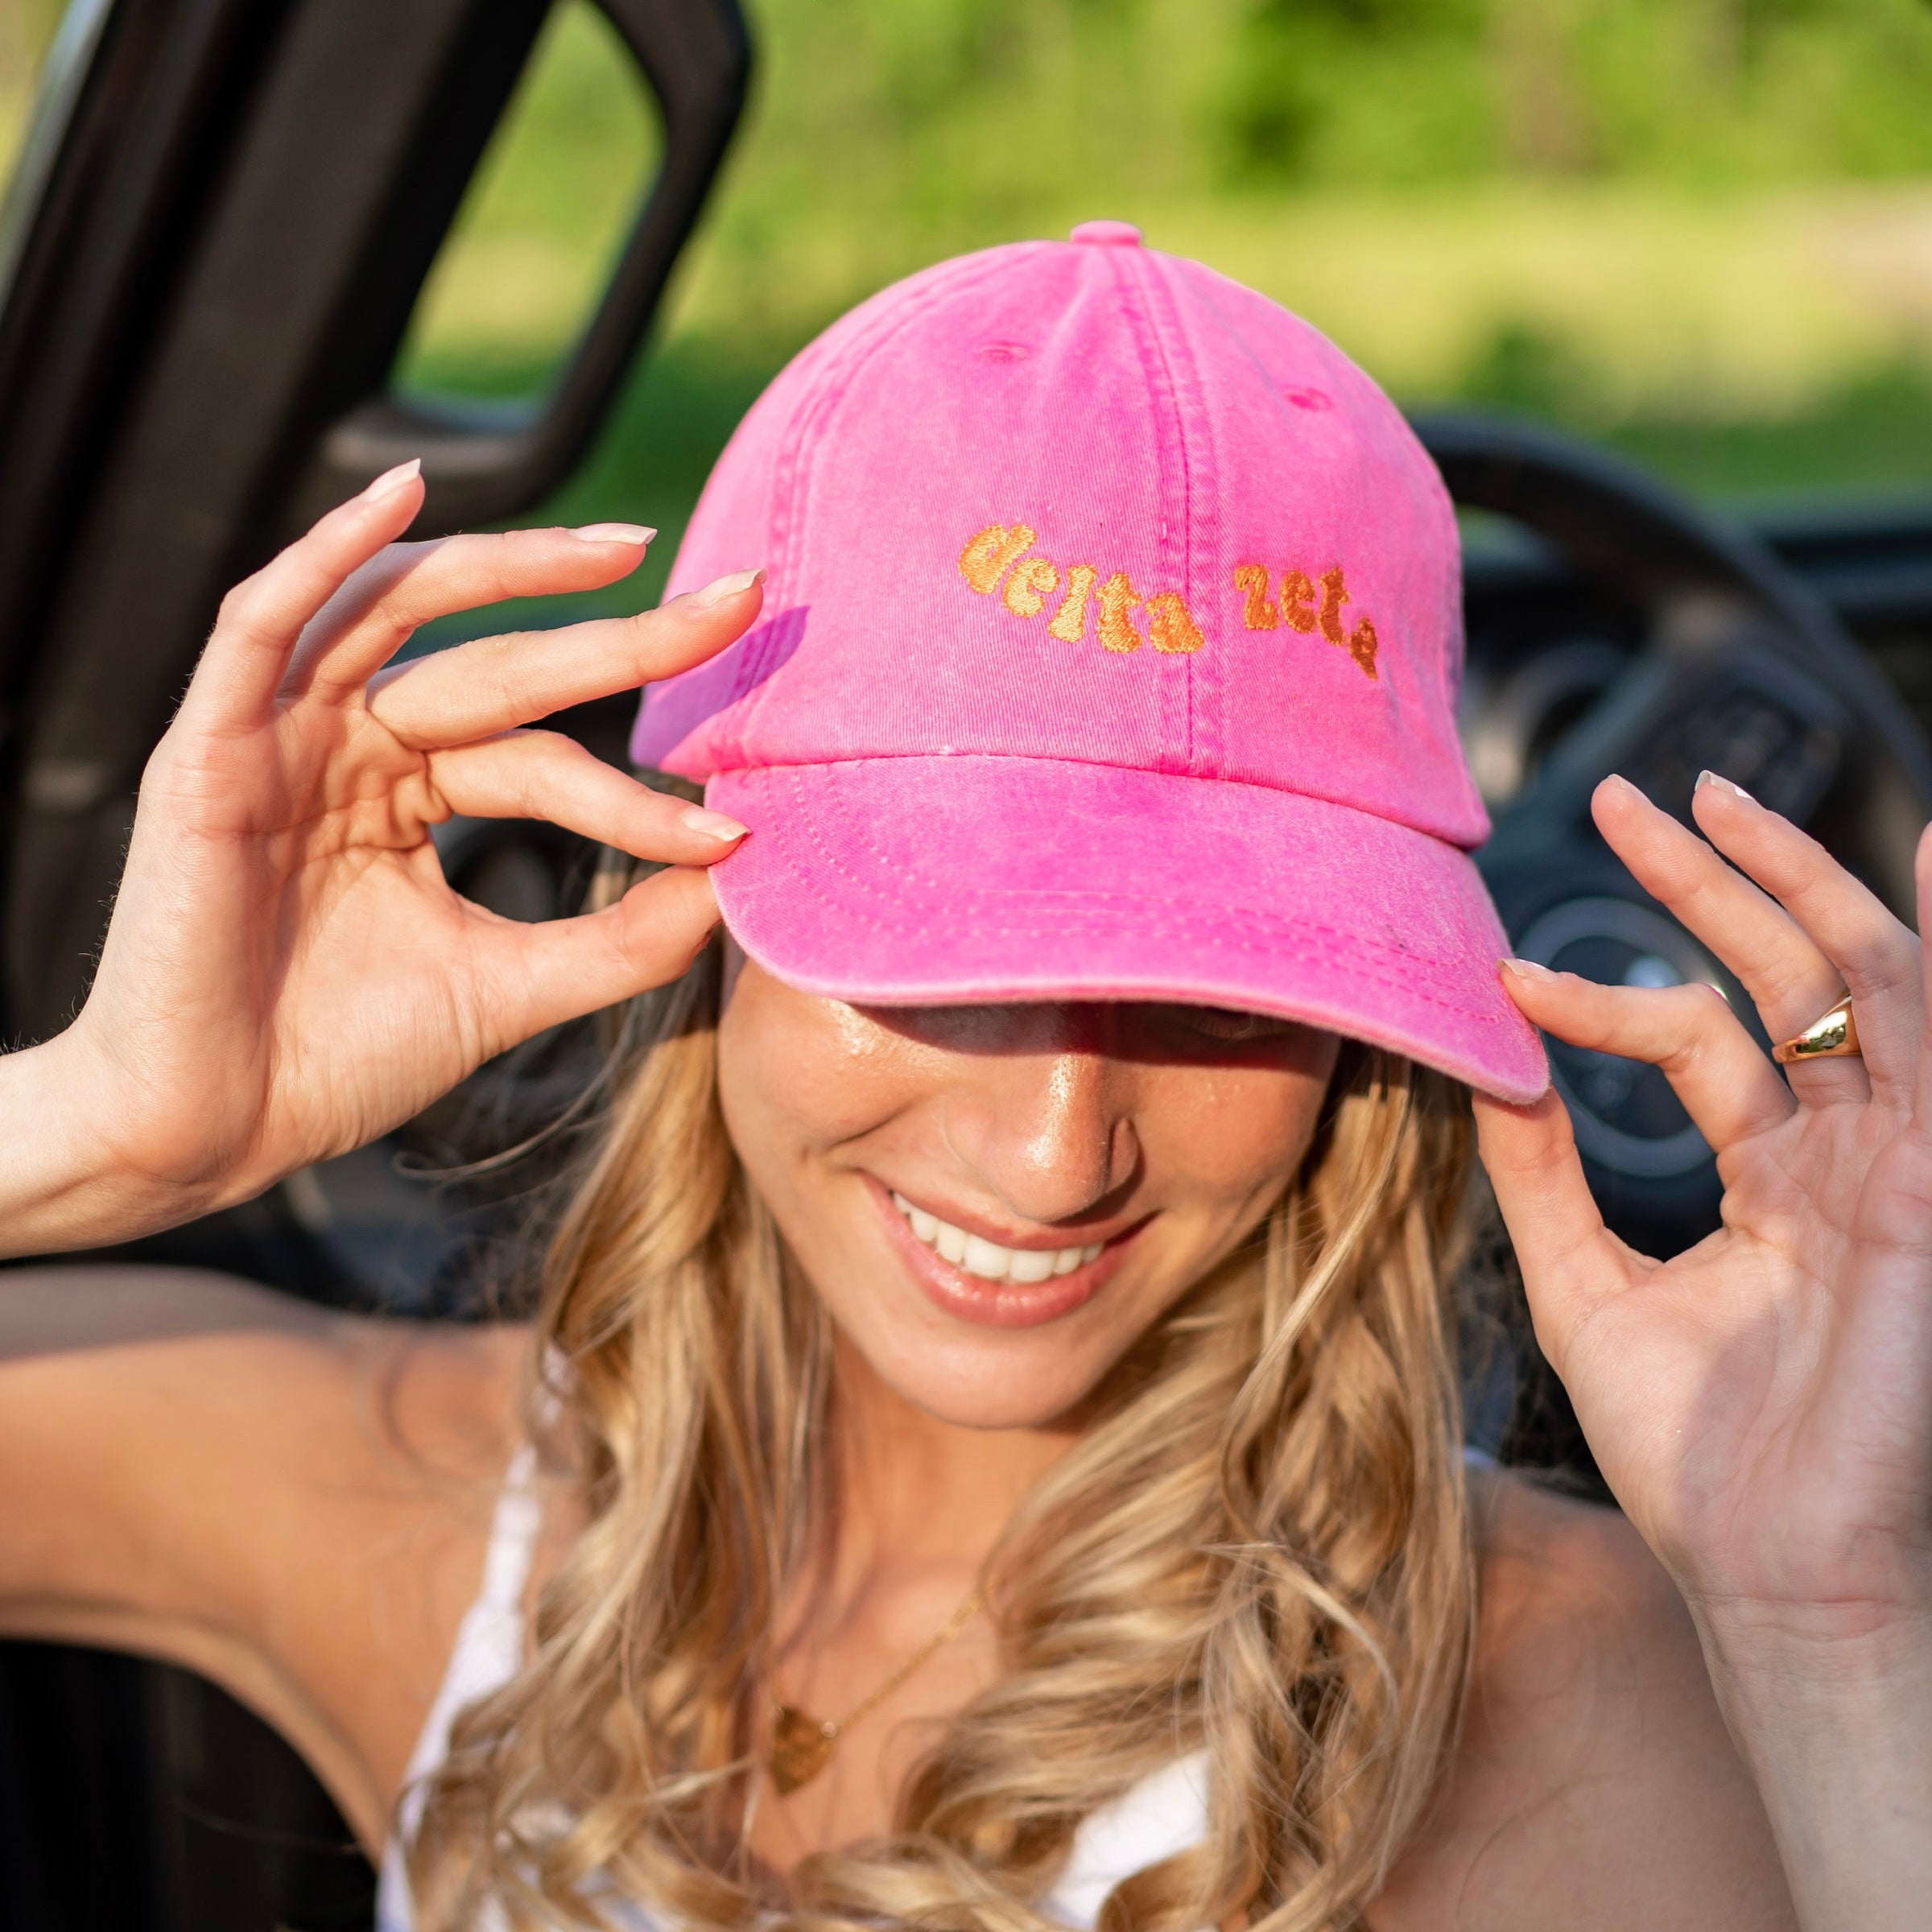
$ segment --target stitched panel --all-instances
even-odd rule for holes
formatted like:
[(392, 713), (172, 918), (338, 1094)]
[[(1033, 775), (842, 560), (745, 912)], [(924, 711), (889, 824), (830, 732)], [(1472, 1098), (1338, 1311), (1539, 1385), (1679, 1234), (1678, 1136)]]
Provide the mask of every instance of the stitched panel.
[[(1100, 767), (1205, 774), (1351, 805), (1466, 845), (1485, 829), (1445, 698), (1455, 576), (1452, 528), (1439, 484), (1388, 399), (1308, 325), (1199, 266), (1132, 247), (1029, 243), (943, 266), (874, 299), (796, 359), (721, 460), (684, 547), (693, 574), (764, 562), (773, 572), (770, 612), (752, 638), (675, 685), (638, 740), (653, 762), (699, 778), (729, 769), (947, 755), (1023, 755)], [(1037, 534), (976, 596), (960, 567), (967, 538), (1022, 523)], [(1233, 577), (1249, 563), (1267, 573), (1259, 586)]]
[[(893, 339), (911, 328), (934, 308), (998, 274), (1004, 264), (987, 255), (966, 257), (927, 275), (916, 289), (899, 291), (896, 303), (875, 298), (879, 308), (830, 360), (811, 392), (795, 412), (778, 454), (771, 502), (768, 598), (793, 600), (803, 568), (815, 460), (833, 416), (868, 362)], [(745, 741), (755, 728), (757, 713), (770, 691), (763, 664), (752, 662), (749, 652), (737, 700), (749, 698), (737, 715), (730, 762), (744, 762)]]

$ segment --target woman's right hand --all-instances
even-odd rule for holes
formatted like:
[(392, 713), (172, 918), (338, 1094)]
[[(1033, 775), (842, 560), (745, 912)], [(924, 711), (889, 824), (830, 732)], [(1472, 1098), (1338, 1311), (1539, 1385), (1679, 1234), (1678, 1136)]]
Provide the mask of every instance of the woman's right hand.
[[(508, 597), (601, 588), (636, 568), (650, 533), (615, 525), (396, 543), (419, 510), (423, 487), (411, 464), (336, 510), (229, 597), (178, 714), (146, 767), (126, 866), (89, 998), (66, 1033), (0, 1063), (0, 1245), (14, 1253), (104, 1243), (254, 1195), (291, 1170), (359, 1146), (407, 1118), (489, 1058), (547, 1026), (624, 999), (683, 972), (718, 916), (704, 869), (733, 850), (743, 829), (717, 815), (650, 790), (560, 735), (519, 729), (561, 708), (661, 679), (709, 657), (741, 635), (760, 610), (759, 577), (745, 572), (641, 616), (475, 642), (389, 667), (411, 633), (430, 619)], [(668, 866), (603, 911), (532, 926), (502, 919), (458, 896), (444, 879), (431, 830), (454, 814), (541, 818)]]

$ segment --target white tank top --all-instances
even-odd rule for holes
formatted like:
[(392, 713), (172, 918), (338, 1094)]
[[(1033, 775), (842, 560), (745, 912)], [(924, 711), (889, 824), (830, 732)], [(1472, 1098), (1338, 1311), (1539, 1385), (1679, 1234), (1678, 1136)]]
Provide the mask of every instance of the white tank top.
[[(378, 1897), (377, 1932), (416, 1932), (402, 1848), (419, 1825), (426, 1780), (444, 1763), (455, 1717), (464, 1707), (506, 1684), (522, 1666), (524, 1643), (523, 1598), (541, 1522), (533, 1452), (526, 1446), (510, 1465), (493, 1521), (480, 1593), (459, 1626), (447, 1671), (410, 1762), (399, 1816), (400, 1832), (386, 1847)], [(1149, 1776), (1115, 1802), (1092, 1813), (1078, 1828), (1063, 1874), (1042, 1905), (1045, 1913), (1075, 1932), (1090, 1932), (1104, 1899), (1121, 1880), (1199, 1842), (1207, 1828), (1206, 1752), (1191, 1754)], [(664, 1932), (656, 1921), (639, 1908), (600, 1896), (597, 1905), (612, 1923), (633, 1932)], [(474, 1932), (502, 1932), (504, 1920), (495, 1907), (487, 1907)]]
[[(402, 1848), (419, 1824), (426, 1781), (444, 1761), (454, 1719), (464, 1707), (506, 1684), (522, 1666), (524, 1645), (523, 1599), (541, 1524), (534, 1451), (526, 1445), (517, 1453), (507, 1471), (493, 1517), (479, 1594), (459, 1625), (448, 1668), (410, 1762), (399, 1814), (400, 1833), (386, 1847), (378, 1896), (377, 1932), (416, 1932)], [(1176, 1760), (1089, 1815), (1078, 1828), (1063, 1876), (1042, 1904), (1046, 1914), (1075, 1932), (1091, 1932), (1105, 1898), (1121, 1880), (1200, 1842), (1207, 1831), (1207, 1752), (1202, 1750)], [(630, 1932), (666, 1932), (643, 1909), (601, 1897), (597, 1902), (611, 1923)], [(473, 1932), (506, 1932), (502, 1913), (488, 1905)], [(1466, 1463), (1481, 1469), (1497, 1467), (1489, 1453), (1471, 1444), (1462, 1451)]]

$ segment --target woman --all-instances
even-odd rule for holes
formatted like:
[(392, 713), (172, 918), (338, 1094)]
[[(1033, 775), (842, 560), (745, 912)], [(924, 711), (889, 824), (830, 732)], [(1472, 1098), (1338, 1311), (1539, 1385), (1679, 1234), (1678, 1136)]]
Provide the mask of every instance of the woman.
[[(1104, 225), (934, 269), (848, 316), (778, 379), (720, 461), (672, 580), (694, 590), (620, 631), (456, 652), (375, 676), (408, 621), (501, 592), (522, 536), (385, 551), (415, 510), (414, 485), (331, 518), (262, 574), (249, 599), (273, 609), (246, 700), (258, 713), (332, 691), (358, 756), (309, 830), (315, 883), (427, 858), (421, 741), (506, 721), (494, 681), (526, 652), (621, 654), (630, 678), (695, 667), (650, 696), (634, 751), (751, 829), (710, 882), (660, 819), (638, 819), (629, 849), (679, 863), (623, 895), (609, 972), (661, 980), (625, 1013), (609, 1121), (551, 1245), (535, 1329), (433, 1332), (334, 1319), (217, 1282), (105, 1275), (15, 1283), (0, 1401), (0, 1600), (11, 1627), (117, 1641), (189, 1661), (239, 1690), (302, 1744), (374, 1849), (390, 1837), (387, 1924), (930, 1922), (962, 1926), (1905, 1926), (1920, 1909), (1932, 1836), (1927, 1138), (1917, 942), (1806, 839), (1722, 781), (1699, 786), (1697, 837), (1612, 781), (1598, 821), (1642, 883), (1733, 967), (1780, 1040), (1852, 997), (1783, 1079), (1707, 989), (1610, 989), (1512, 964), (1466, 853), (1485, 830), (1455, 744), (1455, 535), (1441, 486), (1386, 399), (1315, 333), (1246, 291)], [(1470, 1140), (1465, 1087), (1539, 1329), (1629, 1521), (1464, 1465), (1450, 1306)], [(1721, 1157), (1725, 1230), (1666, 1266), (1623, 1250), (1598, 1220), (1526, 1018), (1565, 1038), (1661, 1064)]]

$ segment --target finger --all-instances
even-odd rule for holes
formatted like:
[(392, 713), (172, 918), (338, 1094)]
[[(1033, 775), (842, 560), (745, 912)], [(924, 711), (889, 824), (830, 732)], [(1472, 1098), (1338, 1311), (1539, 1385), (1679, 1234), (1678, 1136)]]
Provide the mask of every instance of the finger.
[(362, 687), (423, 625), (440, 617), (516, 597), (585, 591), (613, 584), (638, 567), (655, 532), (637, 526), (603, 523), (580, 529), (551, 528), (458, 535), (418, 543), (393, 545), (368, 561), (343, 584), (309, 626), (296, 650), (290, 674), (291, 688), (335, 698)]
[(355, 572), (401, 535), (416, 515), (423, 497), (419, 463), (411, 462), (379, 476), (361, 494), (328, 513), (308, 533), (227, 594), (182, 707), (183, 717), (216, 731), (252, 729), (270, 716), (287, 667), (306, 626)]
[(734, 848), (748, 828), (723, 815), (648, 788), (559, 733), (519, 732), (431, 755), (428, 776), (438, 795), (453, 811), (472, 816), (543, 819), (640, 857), (681, 865), (708, 866)]
[(496, 1036), (488, 1045), (493, 1055), (551, 1026), (627, 999), (679, 976), (694, 961), (720, 917), (708, 874), (703, 871), (675, 867), (634, 886), (617, 903), (595, 913), (537, 924), (521, 924), (476, 911), (485, 928), (477, 951), (481, 968), (490, 981), (486, 1005), (496, 1021)]
[(1699, 1132), (1718, 1153), (1783, 1123), (1797, 1108), (1793, 1093), (1715, 988), (1694, 984), (1662, 989), (1607, 986), (1525, 961), (1507, 961), (1503, 976), (1505, 987), (1531, 1023), (1574, 1045), (1656, 1066), (1663, 1072)]
[[(1794, 918), (1695, 834), (1652, 804), (1629, 782), (1615, 776), (1600, 785), (1592, 799), (1592, 815), (1605, 838), (1638, 881), (1735, 974), (1750, 996), (1773, 1042), (1787, 1038), (1831, 1006), (1843, 989), (1837, 968)], [(1813, 1104), (1868, 1097), (1869, 1080), (1856, 1062), (1841, 1060), (1794, 1069), (1793, 1089)]]
[(1529, 1106), (1513, 1105), (1479, 1093), (1474, 1096), (1479, 1150), (1521, 1267), (1538, 1344), (1561, 1377), (1571, 1340), (1591, 1307), (1629, 1282), (1633, 1257), (1606, 1228), (1578, 1160), (1571, 1118), (1560, 1096), (1553, 1088)]
[[(1812, 838), (1726, 779), (1701, 782), (1692, 802), (1698, 824), (1717, 848), (1772, 894), (1824, 953), (1853, 999), (1864, 1063), (1873, 1094), (1902, 1106), (1909, 1103), (1916, 1080), (1923, 1030), (1919, 939)], [(1774, 1041), (1807, 1025), (1838, 997), (1835, 991), (1822, 1006), (1794, 1014)], [(1814, 1063), (1804, 1073), (1855, 1068), (1856, 1060)]]
[(404, 743), (419, 749), (491, 737), (571, 705), (671, 675), (717, 653), (741, 634), (759, 613), (763, 572), (737, 574), (638, 617), (592, 621), (550, 630), (481, 639), (428, 655), (378, 675), (369, 685), (371, 714)]
[(1638, 882), (1730, 968), (1749, 992), (1773, 1039), (1782, 1038), (1814, 1017), (1838, 997), (1843, 983), (1828, 958), (1793, 918), (1763, 890), (1726, 862), (1708, 844), (1652, 803), (1629, 781), (1614, 776), (1600, 784), (1592, 799), (1592, 813), (1600, 830)]

